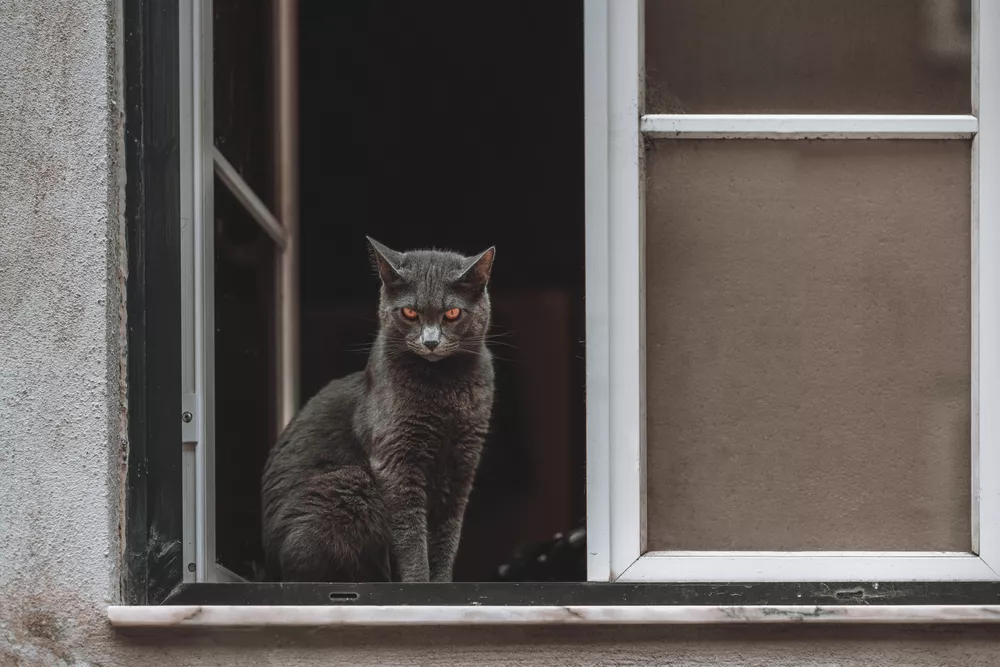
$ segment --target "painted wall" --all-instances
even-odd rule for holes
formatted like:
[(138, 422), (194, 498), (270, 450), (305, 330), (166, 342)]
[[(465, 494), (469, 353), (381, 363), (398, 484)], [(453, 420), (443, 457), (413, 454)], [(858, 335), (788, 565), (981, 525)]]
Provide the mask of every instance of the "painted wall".
[(860, 665), (995, 665), (1000, 654), (1000, 628), (694, 628), (660, 627), (583, 629), (477, 628), (432, 632), (425, 629), (224, 632), (114, 633), (105, 621), (105, 605), (118, 600), (121, 464), (125, 450), (122, 369), (122, 148), (119, 10), (117, 2), (0, 0), (0, 665), (282, 665), (507, 664)]

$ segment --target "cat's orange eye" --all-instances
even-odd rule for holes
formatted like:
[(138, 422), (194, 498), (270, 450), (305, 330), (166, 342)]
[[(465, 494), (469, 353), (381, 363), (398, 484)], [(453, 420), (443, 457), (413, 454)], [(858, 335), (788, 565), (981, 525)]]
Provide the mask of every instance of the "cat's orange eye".
[(460, 317), (461, 313), (461, 309), (457, 308), (453, 308), (448, 310), (444, 314), (444, 318), (449, 321), (455, 321)]
[(403, 317), (409, 320), (416, 320), (418, 317), (418, 312), (411, 308), (405, 307), (402, 310)]

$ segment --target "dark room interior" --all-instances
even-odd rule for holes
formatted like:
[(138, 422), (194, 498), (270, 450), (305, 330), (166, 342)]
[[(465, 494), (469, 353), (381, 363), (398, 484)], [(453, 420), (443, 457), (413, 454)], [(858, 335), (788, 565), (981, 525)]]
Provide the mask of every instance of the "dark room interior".
[[(519, 547), (585, 526), (583, 117), (582, 6), (578, 0), (491, 3), (441, 2), (395, 2), (303, 2), (300, 9), (301, 401), (306, 401), (329, 380), (363, 368), (376, 324), (377, 281), (367, 253), (366, 234), (397, 250), (436, 246), (473, 254), (495, 244), (497, 253), (491, 284), (497, 395), (492, 428), (466, 517), (455, 575), (457, 581), (491, 581)], [(259, 475), (274, 435), (267, 337), (246, 333), (241, 317), (269, 317), (270, 285), (234, 271), (218, 271), (217, 298), (217, 550), (220, 563), (246, 578), (260, 578)], [(582, 558), (578, 567), (544, 574), (562, 579), (586, 578)], [(217, 238), (217, 262), (226, 262), (226, 234)]]

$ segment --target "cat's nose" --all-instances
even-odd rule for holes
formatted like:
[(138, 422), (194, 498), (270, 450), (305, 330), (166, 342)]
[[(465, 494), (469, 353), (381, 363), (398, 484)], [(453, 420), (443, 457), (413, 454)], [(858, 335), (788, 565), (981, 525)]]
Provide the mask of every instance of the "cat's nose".
[(439, 340), (424, 340), (424, 344), (428, 349), (432, 351), (437, 348), (439, 344)]

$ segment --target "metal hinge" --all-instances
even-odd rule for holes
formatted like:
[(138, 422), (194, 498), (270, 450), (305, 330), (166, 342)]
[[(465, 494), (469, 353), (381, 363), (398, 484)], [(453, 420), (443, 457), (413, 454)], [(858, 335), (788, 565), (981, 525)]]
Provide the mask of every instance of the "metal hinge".
[(182, 394), (182, 444), (198, 444), (198, 426), (199, 422), (198, 405), (198, 395), (194, 393)]

